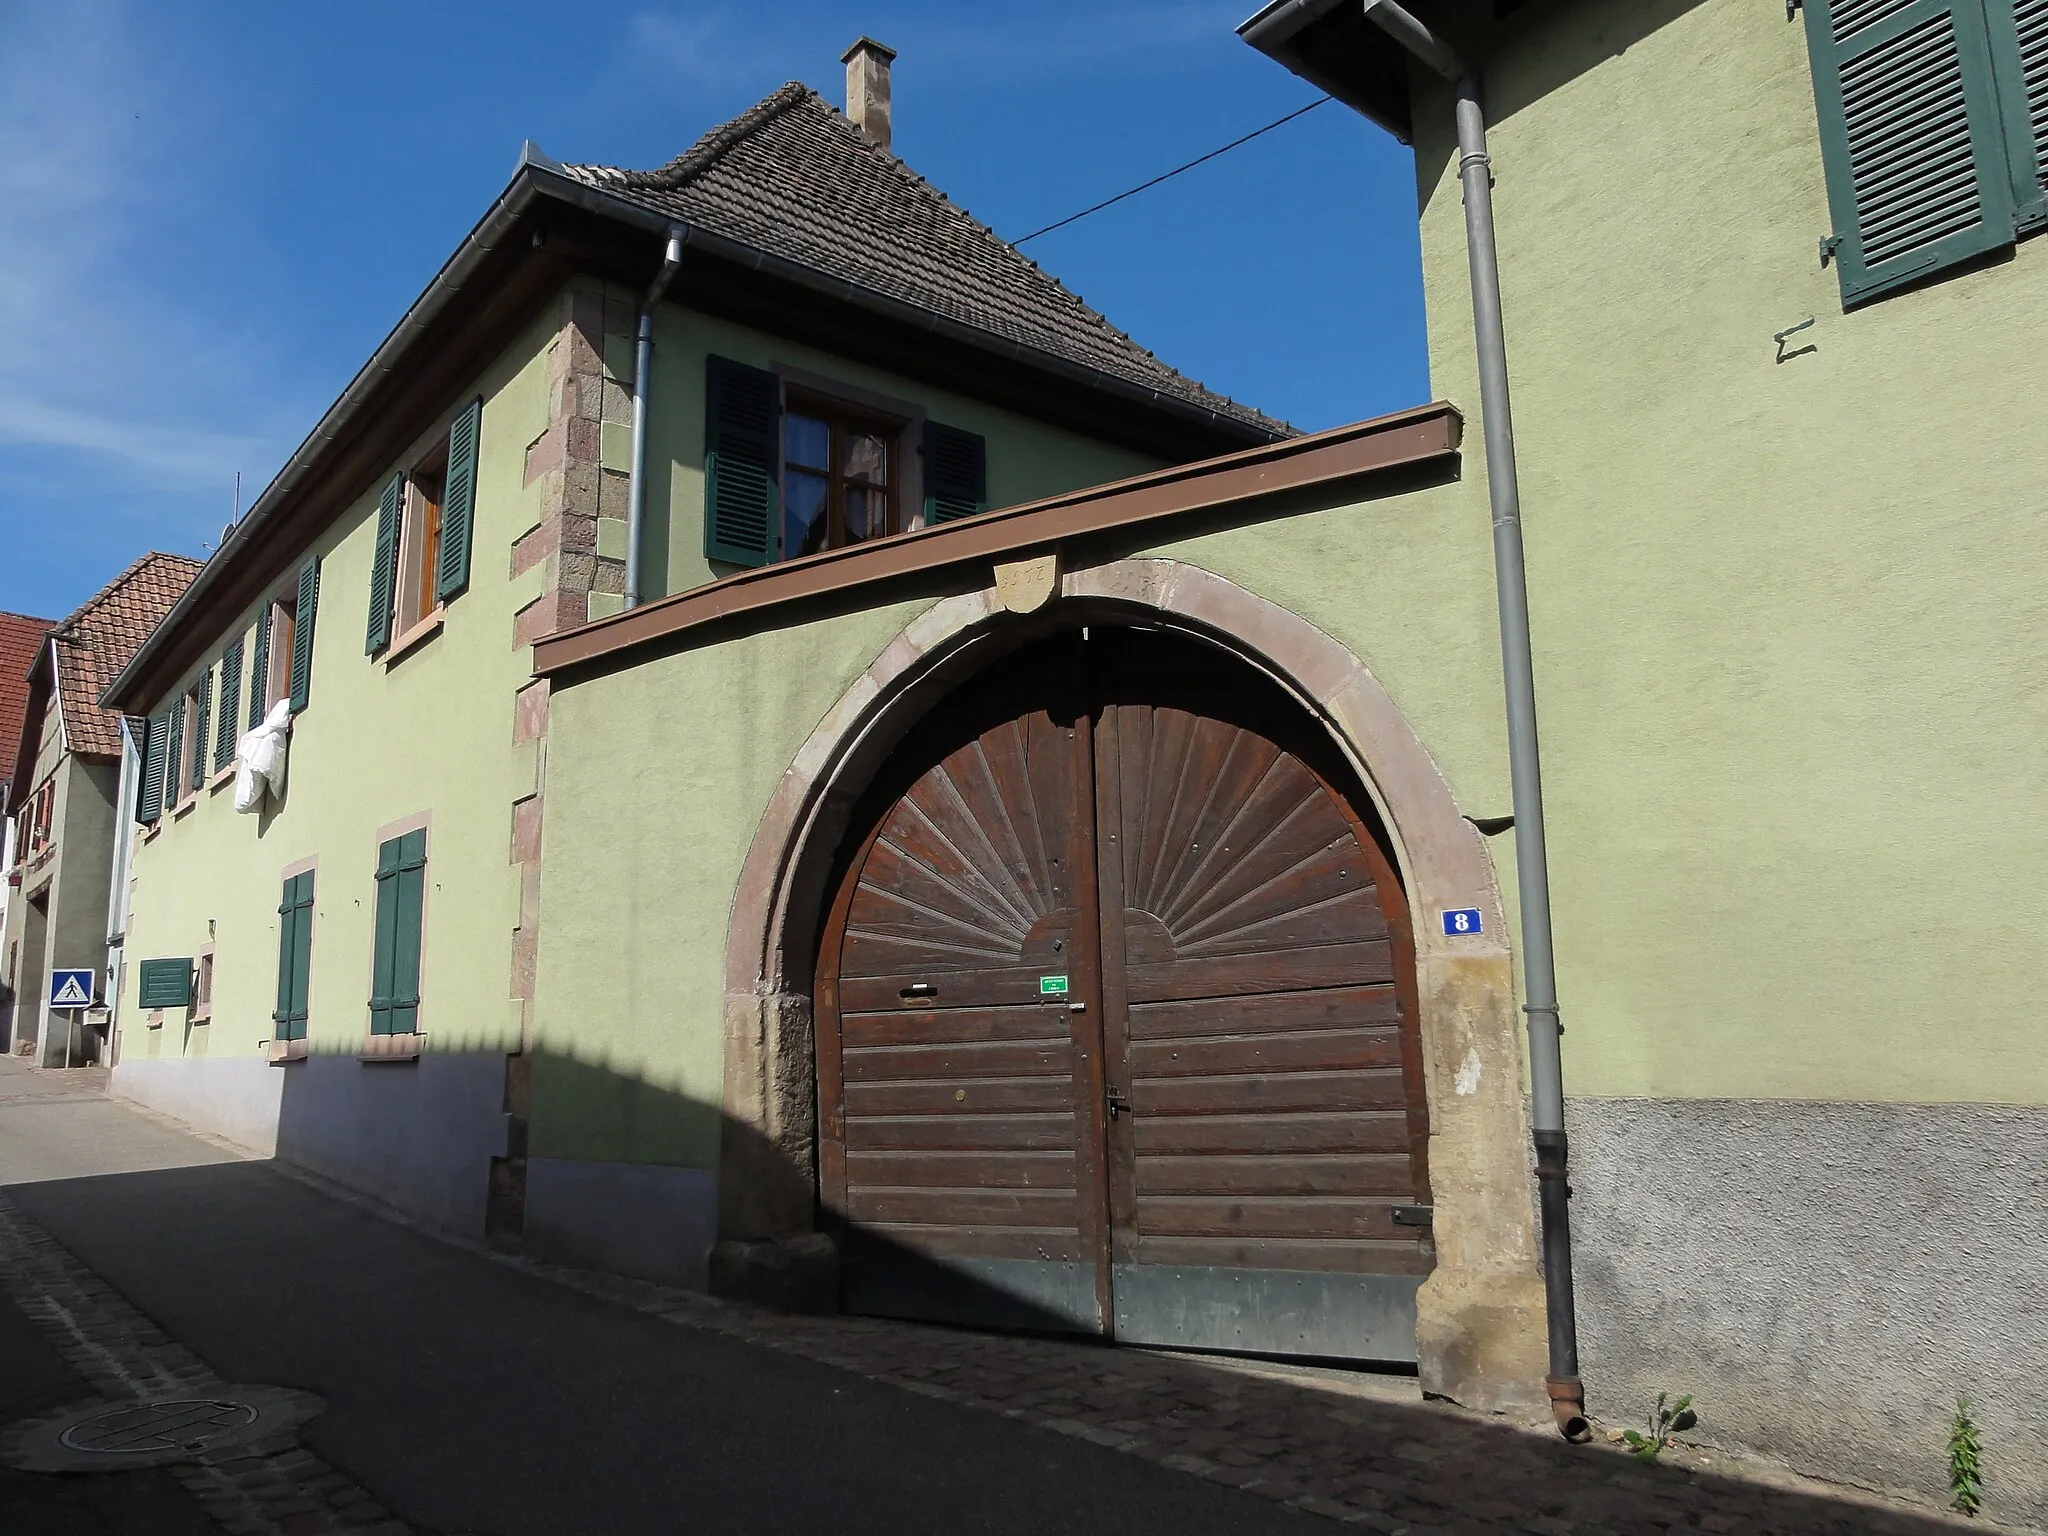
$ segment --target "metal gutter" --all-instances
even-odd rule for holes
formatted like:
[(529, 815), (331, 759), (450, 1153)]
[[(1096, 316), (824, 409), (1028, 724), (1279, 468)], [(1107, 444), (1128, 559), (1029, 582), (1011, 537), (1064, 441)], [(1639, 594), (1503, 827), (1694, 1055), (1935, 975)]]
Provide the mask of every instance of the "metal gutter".
[(1408, 124), (1391, 119), (1365, 95), (1348, 82), (1303, 60), (1289, 45), (1296, 34), (1344, 4), (1347, 0), (1275, 0), (1236, 29), (1241, 39), (1293, 73), (1384, 128), (1405, 144), (1411, 139)]
[[(321, 452), (350, 425), (368, 398), (530, 206), (543, 197), (664, 236), (683, 224), (680, 220), (579, 180), (528, 140), (508, 186), (301, 444), (100, 699), (110, 708), (133, 687), (187, 616), (200, 607), (218, 578), (313, 468)], [(1209, 430), (1277, 442), (1288, 439), (1228, 415), (1050, 354), (690, 225), (688, 243), (692, 249), (984, 353), (993, 354)]]
[[(1286, 433), (1272, 433), (1236, 417), (1052, 354), (811, 268), (693, 224), (689, 226), (689, 247), (725, 262), (818, 293), (906, 326), (992, 353), (1103, 392), (1110, 393), (1198, 425), (1271, 441), (1285, 441)], [(553, 195), (564, 202), (656, 232), (665, 232), (684, 221), (570, 176), (557, 165), (548, 174)]]
[(186, 616), (200, 606), (218, 577), (312, 469), (320, 453), (350, 425), (374, 388), (392, 372), (414, 340), (441, 312), (536, 197), (536, 170), (560, 167), (527, 140), (507, 187), (283, 466), (100, 698), (103, 707), (112, 707), (139, 678)]
[[(1495, 563), (1520, 911), (1524, 1006), (1530, 1050), (1532, 1140), (1535, 1147), (1544, 1262), (1549, 1363), (1546, 1386), (1559, 1432), (1574, 1442), (1590, 1439), (1579, 1367), (1571, 1251), (1567, 1139), (1564, 1125), (1561, 1049), (1526, 572), (1492, 201), (1492, 173), (1477, 69), (1395, 0), (1363, 0), (1364, 15), (1411, 57), (1453, 84)], [(1300, 73), (1284, 42), (1303, 22), (1287, 25), (1306, 8), (1321, 16), (1332, 7), (1319, 0), (1286, 0), (1255, 17), (1239, 30), (1246, 40)]]
[(648, 421), (655, 307), (669, 286), (681, 264), (684, 245), (691, 231), (682, 223), (670, 226), (662, 267), (644, 297), (637, 316), (632, 441), (627, 503), (627, 543), (624, 586), (625, 608), (637, 607), (643, 599), (642, 554), (644, 539)]

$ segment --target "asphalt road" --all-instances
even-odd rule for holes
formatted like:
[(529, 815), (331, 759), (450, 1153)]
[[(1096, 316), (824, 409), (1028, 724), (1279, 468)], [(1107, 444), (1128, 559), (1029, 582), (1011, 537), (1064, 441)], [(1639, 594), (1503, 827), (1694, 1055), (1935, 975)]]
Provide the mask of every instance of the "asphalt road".
[[(310, 1389), (330, 1406), (302, 1432), (305, 1443), (419, 1530), (478, 1536), (630, 1536), (634, 1533), (1105, 1533), (1327, 1532), (1328, 1522), (1085, 1443), (625, 1309), (424, 1236), (104, 1099), (13, 1094), (12, 1063), (0, 1069), (0, 1181), (17, 1207), (227, 1380)], [(12, 1375), (40, 1343), (22, 1329), (0, 1327), (0, 1372)]]

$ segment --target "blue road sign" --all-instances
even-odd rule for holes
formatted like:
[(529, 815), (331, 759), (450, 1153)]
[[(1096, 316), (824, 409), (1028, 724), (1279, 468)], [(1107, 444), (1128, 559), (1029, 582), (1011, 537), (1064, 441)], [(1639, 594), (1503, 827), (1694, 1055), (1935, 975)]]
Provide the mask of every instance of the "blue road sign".
[(53, 1008), (84, 1008), (92, 1005), (95, 985), (95, 971), (88, 969), (54, 969), (50, 975), (49, 1006)]
[(1480, 909), (1446, 909), (1441, 912), (1443, 933), (1448, 936), (1467, 936), (1482, 933), (1482, 917)]

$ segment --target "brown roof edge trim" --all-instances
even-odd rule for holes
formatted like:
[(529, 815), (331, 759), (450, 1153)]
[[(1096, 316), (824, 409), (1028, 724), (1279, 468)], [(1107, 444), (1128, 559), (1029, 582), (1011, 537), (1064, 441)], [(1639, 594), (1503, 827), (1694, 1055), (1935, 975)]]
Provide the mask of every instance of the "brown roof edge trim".
[(673, 636), (712, 622), (909, 575), (1022, 552), (1063, 540), (1383, 471), (1420, 465), (1457, 452), (1464, 422), (1456, 407), (1438, 402), (1376, 419), (1143, 475), (843, 549), (745, 571), (542, 640), (535, 645), (534, 675), (548, 676)]

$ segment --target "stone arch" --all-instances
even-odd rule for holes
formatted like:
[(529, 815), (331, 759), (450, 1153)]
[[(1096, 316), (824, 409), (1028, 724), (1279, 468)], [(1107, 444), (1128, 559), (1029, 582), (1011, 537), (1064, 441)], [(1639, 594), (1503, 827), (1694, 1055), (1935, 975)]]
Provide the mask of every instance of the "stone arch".
[[(1050, 629), (1111, 617), (1136, 617), (1220, 644), (1264, 672), (1331, 731), (1372, 798), (1416, 917), (1417, 983), (1430, 1115), (1437, 1266), (1418, 1299), (1418, 1348), (1424, 1389), (1478, 1407), (1521, 1410), (1544, 1403), (1544, 1300), (1537, 1256), (1521, 1039), (1504, 914), (1486, 840), (1464, 817), (1428, 750), (1388, 693), (1356, 654), (1306, 620), (1207, 570), (1168, 559), (1130, 557), (1062, 573), (1049, 600), (1023, 616), (1010, 610), (1046, 597), (1002, 571), (995, 586), (941, 600), (912, 621), (826, 714), (772, 795), (736, 885), (724, 959), (726, 1137), (720, 1166), (720, 1246), (712, 1271), (732, 1274), (811, 1226), (815, 1197), (815, 1089), (808, 974), (828, 876), (851, 808), (885, 756), (932, 703), (986, 663)], [(1461, 907), (1481, 910), (1483, 936), (1447, 938), (1428, 914)]]

